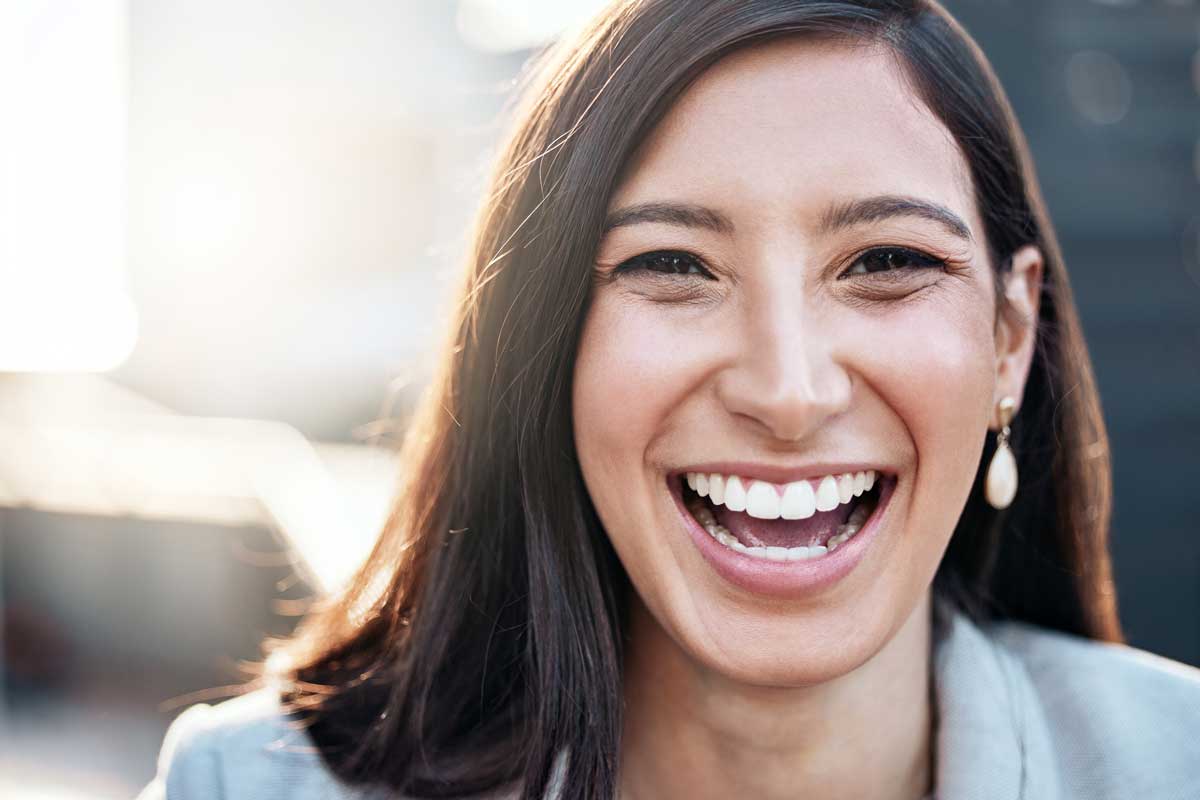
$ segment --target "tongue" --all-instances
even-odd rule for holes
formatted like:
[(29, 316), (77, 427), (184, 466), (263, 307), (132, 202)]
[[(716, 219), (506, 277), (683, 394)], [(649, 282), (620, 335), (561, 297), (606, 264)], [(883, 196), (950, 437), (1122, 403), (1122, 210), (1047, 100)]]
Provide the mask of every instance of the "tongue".
[(752, 517), (744, 512), (734, 512), (722, 506), (713, 508), (717, 521), (745, 546), (768, 546), (791, 547), (825, 545), (837, 532), (838, 526), (846, 522), (852, 510), (852, 504), (842, 504), (829, 512), (817, 512), (811, 517), (801, 520), (765, 520)]

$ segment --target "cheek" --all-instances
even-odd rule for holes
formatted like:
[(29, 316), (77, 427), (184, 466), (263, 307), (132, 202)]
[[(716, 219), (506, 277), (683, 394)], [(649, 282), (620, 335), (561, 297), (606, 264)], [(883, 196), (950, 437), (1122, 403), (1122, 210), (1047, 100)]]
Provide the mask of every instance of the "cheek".
[(994, 350), (988, 326), (952, 315), (919, 312), (892, 320), (875, 340), (880, 346), (881, 362), (887, 365), (882, 373), (888, 396), (894, 408), (908, 423), (915, 438), (958, 438), (967, 432), (963, 425), (973, 431), (986, 416), (987, 398), (992, 395)]
[(673, 411), (693, 387), (699, 363), (694, 348), (687, 348), (679, 326), (663, 313), (643, 302), (623, 302), (609, 292), (599, 292), (586, 320), (579, 345), (573, 384), (573, 402), (576, 443), (584, 473), (620, 467), (626, 471), (646, 463), (654, 439), (664, 433)]
[(680, 425), (678, 411), (704, 374), (703, 357), (687, 345), (680, 322), (652, 305), (600, 291), (587, 315), (578, 349), (573, 381), (573, 419), (577, 454), (586, 488), (609, 538), (639, 591), (649, 588), (659, 566), (670, 561), (670, 537), (646, 534), (661, 516), (662, 495), (663, 443), (671, 439), (671, 429)]
[(903, 424), (916, 455), (915, 483), (912, 498), (916, 530), (942, 530), (948, 539), (973, 484), (988, 420), (995, 384), (995, 352), (990, 315), (979, 293), (968, 296), (949, 296), (914, 305), (900, 313), (893, 314), (873, 332), (870, 365), (864, 368), (873, 387)]

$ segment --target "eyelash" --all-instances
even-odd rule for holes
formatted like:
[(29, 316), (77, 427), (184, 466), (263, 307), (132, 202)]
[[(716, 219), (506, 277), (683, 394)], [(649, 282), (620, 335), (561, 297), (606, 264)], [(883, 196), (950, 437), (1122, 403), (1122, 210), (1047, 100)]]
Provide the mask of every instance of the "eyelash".
[[(662, 250), (640, 254), (618, 265), (613, 272), (624, 273), (643, 271), (664, 275), (700, 276), (708, 280), (716, 280), (698, 257), (685, 251)], [(851, 265), (839, 278), (854, 275), (869, 275), (893, 272), (907, 267), (897, 266), (880, 270), (856, 269), (867, 257), (882, 255), (889, 257), (900, 256), (915, 262), (906, 268), (946, 268), (946, 261), (921, 251), (904, 247), (886, 246), (872, 248), (857, 255)], [(653, 267), (666, 265), (668, 269), (657, 269)]]
[[(707, 279), (713, 279), (711, 274), (703, 265), (700, 259), (692, 254), (682, 251), (653, 251), (634, 256), (616, 267), (614, 272), (621, 273), (644, 271), (667, 275), (699, 275)], [(651, 265), (663, 265), (664, 263), (674, 269), (654, 269)], [(687, 271), (680, 271), (678, 267), (685, 267)]]

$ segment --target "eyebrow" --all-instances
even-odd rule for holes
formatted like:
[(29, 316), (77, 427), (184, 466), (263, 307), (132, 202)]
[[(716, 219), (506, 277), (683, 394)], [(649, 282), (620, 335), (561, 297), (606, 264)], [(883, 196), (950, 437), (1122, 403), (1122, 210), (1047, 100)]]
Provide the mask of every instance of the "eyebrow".
[(897, 217), (914, 217), (928, 220), (939, 224), (951, 234), (969, 242), (973, 240), (969, 226), (956, 214), (939, 204), (913, 197), (893, 195), (883, 195), (832, 205), (822, 216), (819, 223), (821, 231), (827, 233), (861, 224)]
[(605, 220), (603, 232), (607, 233), (615, 228), (639, 224), (654, 223), (671, 225), (679, 227), (700, 228), (726, 235), (733, 234), (734, 224), (730, 218), (718, 211), (699, 205), (676, 203), (650, 202), (624, 207), (609, 214)]
[[(959, 216), (941, 205), (914, 197), (895, 195), (881, 195), (832, 205), (819, 217), (819, 230), (824, 234), (862, 224), (898, 217), (915, 217), (936, 222), (953, 235), (967, 241), (974, 241), (969, 228)], [(729, 217), (716, 210), (704, 206), (682, 203), (650, 202), (632, 205), (615, 210), (606, 217), (603, 229), (604, 234), (619, 227), (651, 223), (703, 229), (726, 235), (733, 234), (734, 224)]]

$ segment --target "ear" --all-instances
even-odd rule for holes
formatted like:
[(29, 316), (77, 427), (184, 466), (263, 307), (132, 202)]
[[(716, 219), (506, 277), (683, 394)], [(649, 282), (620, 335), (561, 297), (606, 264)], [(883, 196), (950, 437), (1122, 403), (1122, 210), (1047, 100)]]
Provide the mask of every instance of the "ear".
[(997, 319), (996, 332), (996, 388), (993, 403), (993, 428), (1000, 428), (995, 409), (1000, 399), (1007, 396), (1015, 398), (1019, 412), (1036, 344), (1041, 292), (1044, 272), (1044, 258), (1039, 248), (1031, 244), (1018, 249), (1012, 256), (1012, 268), (1004, 275), (1003, 288), (1008, 307), (1002, 307)]

